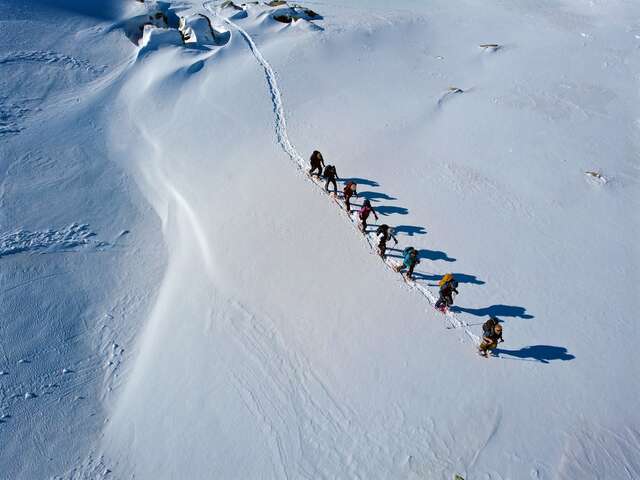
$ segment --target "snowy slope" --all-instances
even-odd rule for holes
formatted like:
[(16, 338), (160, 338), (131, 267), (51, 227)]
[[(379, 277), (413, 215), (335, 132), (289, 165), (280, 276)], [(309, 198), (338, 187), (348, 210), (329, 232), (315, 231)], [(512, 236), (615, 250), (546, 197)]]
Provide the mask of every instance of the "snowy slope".
[(135, 52), (121, 32), (107, 33), (113, 23), (59, 9), (31, 8), (23, 2), (0, 2), (2, 20), (0, 45), (0, 173), (0, 313), (0, 418), (0, 478), (49, 478), (55, 475), (70, 476), (100, 463), (89, 454), (107, 415), (106, 404), (120, 381), (121, 363), (133, 353), (129, 348), (139, 324), (143, 323), (164, 268), (162, 241), (145, 234), (157, 230), (158, 221), (138, 192), (135, 180), (108, 158), (105, 131), (111, 83)]
[[(631, 479), (640, 477), (640, 419), (634, 407), (640, 371), (632, 353), (638, 339), (631, 314), (638, 291), (639, 178), (638, 51), (640, 47), (640, 8), (633, 2), (550, 1), (533, 5), (528, 2), (315, 2), (304, 4), (318, 14), (259, 4), (221, 8), (220, 3), (112, 4), (98, 11), (61, 0), (50, 5), (4, 1), (0, 66), (2, 83), (0, 261), (1, 300), (0, 417), (0, 478), (450, 478)], [(370, 199), (384, 222), (396, 227), (401, 245), (421, 249), (417, 291), (382, 263), (344, 213), (299, 168), (317, 147), (344, 179), (357, 179), (362, 197)], [(474, 342), (489, 314), (503, 319), (505, 341), (495, 358), (478, 358)], [(440, 277), (451, 270), (461, 282), (453, 317), (447, 319), (430, 306)], [(197, 40), (183, 45), (178, 17), (186, 17)], [(291, 23), (277, 22), (274, 14), (305, 17)]]

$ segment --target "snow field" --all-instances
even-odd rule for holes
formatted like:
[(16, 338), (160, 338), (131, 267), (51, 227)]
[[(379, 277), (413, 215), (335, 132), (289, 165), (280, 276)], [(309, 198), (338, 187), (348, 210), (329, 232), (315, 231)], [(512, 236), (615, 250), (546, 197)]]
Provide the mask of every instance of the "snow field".
[[(280, 23), (271, 16), (283, 7), (218, 8), (220, 3), (131, 6), (119, 20), (81, 21), (67, 10), (83, 47), (60, 41), (55, 52), (40, 46), (19, 49), (3, 44), (1, 68), (29, 69), (34, 65), (67, 65), (52, 88), (46, 89), (39, 68), (21, 90), (12, 76), (13, 95), (1, 100), (8, 108), (2, 166), (3, 313), (12, 321), (4, 324), (0, 435), (10, 434), (6, 449), (13, 461), (0, 462), (0, 476), (87, 478), (449, 478), (626, 478), (638, 477), (638, 418), (630, 407), (638, 391), (631, 299), (637, 297), (638, 221), (628, 212), (638, 205), (637, 112), (633, 82), (637, 5), (623, 1), (589, 4), (554, 1), (532, 8), (528, 3), (352, 2), (346, 4), (312, 3), (321, 20)], [(345, 222), (344, 214), (299, 171), (316, 147), (343, 179), (357, 179), (362, 195), (399, 234), (399, 250), (410, 243), (422, 252), (416, 287), (408, 286), (372, 253), (367, 239)], [(478, 359), (473, 342), (488, 314), (503, 319), (506, 340), (495, 359)], [(224, 43), (201, 40), (183, 46), (178, 17), (193, 18), (208, 15), (213, 33), (229, 31)], [(438, 279), (452, 270), (462, 284), (449, 320), (431, 308)], [(143, 27), (140, 46), (136, 34), (140, 21), (161, 11), (169, 28)], [(46, 92), (28, 104), (26, 92)]]

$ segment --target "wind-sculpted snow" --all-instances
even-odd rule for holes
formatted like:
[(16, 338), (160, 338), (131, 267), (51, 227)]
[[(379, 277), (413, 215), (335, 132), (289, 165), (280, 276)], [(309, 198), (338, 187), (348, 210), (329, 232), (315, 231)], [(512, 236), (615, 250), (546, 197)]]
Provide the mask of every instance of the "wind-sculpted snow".
[[(107, 67), (103, 65), (95, 65), (89, 61), (75, 56), (48, 50), (16, 50), (0, 56), (0, 137), (16, 135), (25, 129), (29, 118), (43, 110), (42, 106), (44, 101), (48, 96), (60, 93), (72, 86), (76, 87), (78, 83), (90, 82), (104, 73)], [(32, 80), (41, 80), (34, 84)]]
[(230, 40), (231, 34), (228, 30), (213, 27), (209, 18), (206, 15), (200, 14), (185, 17), (181, 17), (179, 27), (183, 40), (186, 44), (190, 43), (202, 45), (216, 45), (221, 46), (226, 44)]
[(22, 229), (7, 233), (0, 234), (0, 257), (4, 257), (20, 253), (66, 251), (91, 244), (102, 246), (107, 245), (103, 242), (99, 242), (93, 239), (95, 233), (90, 230), (88, 225), (84, 224), (72, 224), (64, 228), (58, 229), (51, 229), (43, 231), (31, 231)]
[(96, 75), (102, 74), (106, 68), (105, 66), (99, 67), (94, 65), (87, 61), (68, 55), (52, 51), (18, 51), (0, 58), (0, 66), (5, 65), (11, 65), (27, 63), (43, 63), (49, 65), (59, 66), (63, 68), (67, 68), (82, 69)]
[[(636, 84), (638, 8), (631, 2), (547, 2), (543, 8), (520, 3), (350, 1), (301, 5), (283, 2), (127, 2), (119, 16), (75, 16), (76, 8), (48, 9), (7, 0), (0, 32), (0, 391), (0, 478), (308, 478), (419, 479), (486, 478), (635, 480), (640, 470), (638, 418), (630, 407), (639, 394), (634, 353), (638, 342), (633, 316), (637, 280), (638, 188)], [(308, 178), (306, 159), (316, 149), (337, 169), (340, 184), (358, 182), (357, 210), (368, 199), (379, 216), (364, 236), (339, 197), (324, 193), (324, 182)], [(478, 357), (476, 345), (489, 315), (501, 320), (505, 339), (488, 359)], [(451, 271), (460, 283), (454, 305), (445, 316), (433, 308), (440, 279)], [(395, 229), (399, 244), (389, 244), (385, 263), (375, 254), (373, 230), (383, 222)], [(409, 244), (421, 253), (413, 282), (405, 282), (395, 268)]]
[(23, 119), (29, 115), (32, 110), (32, 105), (39, 102), (31, 100), (24, 100), (19, 103), (13, 103), (6, 97), (0, 97), (0, 136), (13, 134), (17, 134), (24, 129), (23, 123)]

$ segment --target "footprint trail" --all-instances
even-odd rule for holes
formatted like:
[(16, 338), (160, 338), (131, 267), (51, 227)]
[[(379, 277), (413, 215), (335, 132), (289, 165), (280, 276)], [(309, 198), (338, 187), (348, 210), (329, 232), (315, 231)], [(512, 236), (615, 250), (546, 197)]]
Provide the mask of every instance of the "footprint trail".
[[(253, 55), (264, 71), (272, 101), (275, 115), (275, 126), (277, 141), (285, 152), (297, 165), (300, 170), (305, 169), (307, 165), (299, 153), (289, 139), (285, 114), (281, 91), (278, 86), (276, 75), (275, 71), (259, 50), (254, 40), (248, 32), (231, 20), (221, 15), (219, 9), (214, 6), (212, 1), (203, 3), (204, 8), (208, 10), (211, 14), (225, 22), (229, 27), (239, 32), (247, 43)], [(464, 330), (466, 334), (473, 343), (479, 345), (480, 341), (479, 337), (469, 330), (467, 323), (461, 320), (451, 312), (447, 312), (446, 316), (453, 326)], [(435, 305), (436, 299), (432, 292), (415, 282), (411, 282), (410, 287), (424, 297), (431, 305)], [(370, 249), (374, 250), (375, 243), (368, 234), (364, 237)], [(349, 221), (358, 229), (357, 219), (348, 214)], [(314, 182), (320, 189), (321, 186)], [(392, 267), (388, 262), (387, 266)]]

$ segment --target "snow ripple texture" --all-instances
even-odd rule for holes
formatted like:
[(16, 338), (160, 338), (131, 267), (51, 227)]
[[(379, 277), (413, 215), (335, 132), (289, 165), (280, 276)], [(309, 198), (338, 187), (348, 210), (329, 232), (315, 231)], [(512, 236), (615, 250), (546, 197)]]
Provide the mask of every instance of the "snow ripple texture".
[(85, 60), (76, 58), (71, 56), (56, 52), (50, 51), (20, 51), (6, 56), (0, 59), (0, 65), (18, 64), (27, 62), (42, 63), (61, 66), (65, 68), (71, 68), (82, 69), (95, 74), (102, 74), (106, 70), (107, 66), (96, 66)]
[(0, 257), (21, 253), (45, 250), (66, 250), (85, 245), (91, 242), (90, 237), (96, 236), (86, 224), (74, 223), (66, 227), (58, 230), (51, 229), (43, 231), (18, 230), (13, 232), (0, 235)]
[[(290, 158), (296, 162), (301, 170), (306, 164), (289, 139), (281, 91), (278, 86), (275, 72), (272, 67), (262, 54), (250, 34), (234, 22), (219, 14), (219, 10), (213, 7), (211, 2), (206, 2), (202, 5), (212, 14), (219, 18), (242, 35), (255, 58), (264, 70), (274, 108), (276, 133), (278, 142)], [(481, 339), (471, 331), (468, 324), (451, 312), (447, 312), (446, 316), (453, 328), (463, 329), (470, 340), (478, 346)], [(435, 305), (437, 299), (428, 289), (414, 282), (409, 285), (425, 298), (431, 305)], [(370, 248), (374, 249), (375, 244), (368, 236), (364, 236)], [(349, 216), (350, 221), (357, 225), (357, 219)]]

